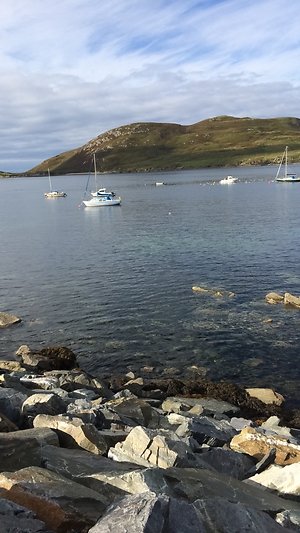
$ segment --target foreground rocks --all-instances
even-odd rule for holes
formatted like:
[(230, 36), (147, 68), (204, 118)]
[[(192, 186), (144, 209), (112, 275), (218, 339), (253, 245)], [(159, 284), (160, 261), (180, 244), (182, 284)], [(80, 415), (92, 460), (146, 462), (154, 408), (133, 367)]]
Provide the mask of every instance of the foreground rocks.
[(78, 367), (75, 355), (65, 347), (50, 348), (34, 353), (26, 345), (17, 350), (19, 362), (2, 362), (0, 368), (0, 533), (16, 531), (55, 533), (117, 533), (126, 532), (138, 533), (267, 532), (300, 531), (300, 441), (299, 412), (285, 412), (284, 399), (277, 391), (254, 389), (246, 390), (229, 383), (214, 383), (202, 378), (195, 380), (152, 379), (133, 375), (115, 376), (105, 380), (87, 374)]
[(21, 318), (18, 317), (5, 312), (0, 312), (0, 328), (8, 327), (10, 326), (18, 323), (21, 322)]
[(300, 297), (295, 295), (293, 295), (287, 292), (285, 292), (283, 296), (275, 292), (269, 292), (265, 297), (267, 303), (271, 304), (275, 304), (282, 303), (286, 306), (288, 306), (295, 307), (300, 309)]

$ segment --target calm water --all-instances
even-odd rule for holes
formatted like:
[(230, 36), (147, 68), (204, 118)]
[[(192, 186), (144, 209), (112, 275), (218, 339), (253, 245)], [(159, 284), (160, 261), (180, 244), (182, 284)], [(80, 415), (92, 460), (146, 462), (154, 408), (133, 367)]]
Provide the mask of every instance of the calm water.
[[(272, 182), (276, 169), (271, 167), (234, 169), (215, 169), (155, 174), (102, 175), (101, 185), (111, 188), (123, 197), (122, 207), (86, 209), (80, 206), (88, 176), (53, 177), (53, 186), (67, 192), (67, 198), (47, 200), (42, 196), (49, 186), (46, 178), (0, 180), (1, 253), (0, 287), (0, 310), (16, 314), (23, 319), (20, 325), (0, 331), (0, 358), (11, 358), (20, 344), (26, 343), (35, 349), (51, 345), (66, 345), (75, 351), (83, 368), (99, 375), (112, 371), (136, 370), (148, 364), (160, 370), (176, 367), (184, 374), (191, 365), (205, 368), (210, 378), (222, 378), (251, 386), (272, 386), (296, 399), (300, 380), (299, 349), (299, 325), (300, 311), (266, 304), (263, 297), (270, 291), (300, 293), (299, 239), (300, 221), (300, 184), (282, 184)], [(220, 299), (191, 292), (193, 285), (233, 291), (236, 297)], [(228, 174), (238, 175), (240, 182), (229, 187), (215, 182)], [(165, 181), (165, 186), (155, 187), (155, 181)]]

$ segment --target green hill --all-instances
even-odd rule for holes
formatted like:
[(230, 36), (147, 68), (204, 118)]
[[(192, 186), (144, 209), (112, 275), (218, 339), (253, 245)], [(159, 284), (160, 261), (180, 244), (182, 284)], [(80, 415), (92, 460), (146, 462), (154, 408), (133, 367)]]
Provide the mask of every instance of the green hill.
[(26, 175), (45, 173), (49, 167), (52, 174), (81, 173), (90, 171), (92, 162), (92, 153), (96, 154), (98, 170), (106, 172), (138, 172), (181, 169), (193, 169), (207, 167), (216, 167), (277, 164), (281, 157), (285, 146), (289, 145), (289, 162), (300, 162), (300, 120), (296, 118), (252, 119), (247, 117), (239, 118), (228, 116), (219, 116), (186, 126), (168, 123), (136, 123), (113, 129), (96, 137), (83, 146), (61, 154), (47, 160), (28, 171)]

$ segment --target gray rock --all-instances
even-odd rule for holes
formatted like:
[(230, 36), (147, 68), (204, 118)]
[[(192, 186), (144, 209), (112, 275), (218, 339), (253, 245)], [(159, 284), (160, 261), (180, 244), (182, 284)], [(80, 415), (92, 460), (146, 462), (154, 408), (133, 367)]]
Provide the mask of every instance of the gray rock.
[(224, 498), (229, 500), (233, 503), (241, 503), (258, 510), (270, 512), (278, 512), (284, 510), (300, 511), (300, 503), (293, 501), (284, 499), (263, 489), (258, 485), (254, 486), (226, 475), (209, 470), (192, 468), (169, 468), (164, 471), (164, 476), (169, 486), (170, 494), (175, 497), (183, 498), (191, 502), (200, 499), (208, 499), (216, 497)]
[(253, 425), (254, 425), (252, 421), (244, 418), (232, 417), (230, 421), (230, 425), (237, 431), (241, 431), (243, 428), (248, 427), (253, 427)]
[(42, 466), (42, 460), (41, 451), (45, 445), (52, 445), (56, 451), (59, 444), (57, 435), (51, 429), (43, 428), (38, 428), (36, 429), (31, 429), (16, 431), (8, 433), (0, 433), (0, 471), (14, 471), (29, 466)]
[(118, 503), (113, 505), (108, 509), (106, 514), (90, 529), (88, 533), (154, 533), (169, 533), (164, 528), (165, 520), (167, 516), (168, 506), (168, 498), (164, 496), (158, 497), (154, 494), (148, 492), (138, 495), (134, 495), (125, 497)]
[(255, 461), (247, 455), (233, 452), (227, 449), (215, 447), (198, 454), (199, 461), (203, 462), (203, 467), (212, 469), (217, 472), (227, 475), (236, 479), (244, 479), (250, 469), (254, 468)]
[(88, 533), (124, 533), (128, 532), (133, 533), (212, 533), (220, 532), (229, 533), (283, 533), (284, 529), (265, 513), (237, 503), (233, 503), (225, 499), (215, 498), (208, 500), (198, 500), (193, 505), (182, 500), (171, 498), (163, 495), (157, 496), (151, 493), (143, 493), (139, 495), (125, 497), (121, 502), (113, 504), (95, 526), (90, 529)]
[(276, 455), (276, 450), (275, 448), (271, 448), (261, 460), (257, 463), (247, 472), (246, 473), (245, 477), (250, 477), (261, 472), (262, 472), (267, 468), (274, 462)]
[(213, 416), (217, 413), (232, 416), (236, 414), (241, 410), (239, 408), (225, 401), (213, 399), (214, 398), (196, 398), (174, 397), (169, 397), (162, 403), (162, 409), (167, 412), (175, 412), (188, 411), (192, 414), (196, 416), (200, 414)]
[(22, 406), (24, 402), (27, 398), (29, 394), (28, 395), (18, 391), (13, 388), (4, 388), (0, 387), (0, 410), (4, 415), (18, 426), (20, 427), (23, 421)]
[(284, 426), (280, 426), (280, 421), (279, 417), (275, 416), (270, 416), (266, 421), (262, 423), (260, 427), (268, 432), (267, 431), (267, 430), (273, 432), (273, 434), (280, 435), (284, 436), (290, 439), (292, 438), (296, 444), (296, 440), (293, 437), (290, 428), (288, 428)]
[(39, 467), (28, 467), (15, 472), (2, 472), (0, 475), (0, 490), (9, 491), (9, 497), (18, 504), (22, 503), (28, 509), (36, 512), (37, 518), (45, 523), (49, 529), (53, 529), (57, 532), (85, 531), (95, 523), (102, 515), (106, 508), (106, 504), (101, 495), (96, 492), (55, 473)]
[(50, 390), (54, 389), (59, 388), (59, 380), (54, 377), (49, 377), (33, 374), (24, 373), (20, 378), (20, 382), (25, 386), (30, 389), (37, 389)]
[(11, 421), (4, 415), (0, 412), (0, 432), (5, 432), (3, 433), (9, 432), (16, 431), (19, 429), (18, 426)]
[(85, 423), (93, 424), (99, 429), (106, 427), (106, 420), (101, 410), (101, 406), (93, 406), (92, 402), (86, 399), (82, 398), (83, 399), (77, 399), (68, 405), (67, 410), (67, 414), (71, 416), (80, 418)]
[(37, 519), (35, 513), (11, 501), (0, 498), (0, 533), (52, 533), (46, 527), (45, 523)]
[(99, 395), (95, 390), (91, 389), (86, 389), (82, 388), (80, 389), (76, 389), (70, 392), (69, 395), (70, 398), (80, 399), (90, 401), (99, 398)]
[(282, 526), (286, 528), (288, 528), (292, 531), (300, 531), (300, 512), (292, 511), (281, 511), (283, 512), (277, 514), (275, 518), (276, 522), (280, 524)]
[(138, 426), (131, 430), (124, 442), (117, 443), (115, 447), (109, 449), (108, 456), (113, 459), (119, 461), (127, 461), (136, 463), (145, 466), (157, 466), (161, 468), (167, 468), (171, 466), (195, 466), (197, 463), (197, 457), (192, 451), (190, 447), (179, 439), (174, 432), (162, 430), (152, 430)]
[(63, 414), (66, 410), (66, 404), (60, 397), (55, 394), (49, 393), (36, 393), (28, 397), (24, 402), (22, 406), (22, 412), (27, 422), (28, 426), (32, 426), (32, 421), (38, 414), (53, 415)]
[(259, 511), (245, 505), (238, 503), (234, 503), (222, 498), (214, 498), (210, 499), (198, 500), (194, 502), (193, 506), (197, 513), (198, 519), (203, 525), (205, 533), (214, 533), (218, 532), (231, 533), (283, 533), (284, 529), (271, 518), (267, 513)]
[(98, 396), (104, 397), (109, 399), (113, 397), (113, 393), (109, 390), (106, 384), (100, 380), (96, 378), (92, 377), (80, 370), (73, 370), (71, 371), (58, 371), (46, 372), (45, 375), (56, 375), (59, 379), (60, 387), (69, 392), (80, 389), (88, 389), (92, 390), (96, 392)]
[(176, 433), (178, 436), (183, 437), (190, 435), (201, 444), (205, 443), (211, 446), (220, 446), (231, 440), (237, 433), (235, 429), (225, 420), (221, 420), (219, 421), (209, 417), (201, 416), (202, 417), (193, 418), (192, 420), (188, 419), (176, 429)]
[(156, 409), (151, 407), (147, 402), (139, 398), (135, 399), (129, 398), (120, 398), (120, 399), (107, 402), (106, 407), (113, 409), (114, 412), (118, 414), (121, 419), (125, 416), (125, 420), (130, 419), (136, 424), (146, 427), (159, 427), (160, 423), (160, 415)]

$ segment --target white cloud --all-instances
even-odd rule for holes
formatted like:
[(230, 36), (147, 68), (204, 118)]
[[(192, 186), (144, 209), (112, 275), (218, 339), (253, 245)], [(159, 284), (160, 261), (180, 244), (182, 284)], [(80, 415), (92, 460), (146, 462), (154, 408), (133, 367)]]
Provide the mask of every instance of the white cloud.
[(2, 0), (0, 26), (1, 47), (0, 52), (0, 170), (22, 171), (30, 168), (47, 158), (80, 145), (104, 131), (120, 125), (140, 121), (176, 122), (190, 124), (209, 117), (224, 114), (259, 117), (298, 116), (300, 103), (298, 62), (299, 52), (298, 25), (300, 6), (298, 0), (254, 0), (250, 3), (242, 0), (100, 0)]

